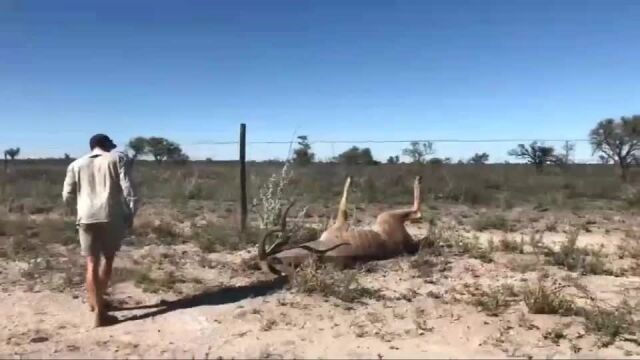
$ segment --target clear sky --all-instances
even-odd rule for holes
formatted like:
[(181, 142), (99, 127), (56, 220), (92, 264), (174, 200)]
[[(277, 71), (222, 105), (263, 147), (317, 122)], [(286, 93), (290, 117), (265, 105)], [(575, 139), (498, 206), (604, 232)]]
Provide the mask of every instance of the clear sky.
[[(122, 146), (132, 136), (165, 136), (180, 143), (193, 158), (233, 159), (238, 147), (196, 145), (202, 141), (237, 140), (240, 122), (248, 124), (248, 140), (290, 140), (294, 133), (308, 135), (311, 140), (393, 139), (585, 138), (597, 120), (640, 113), (640, 1), (540, 0), (415, 1), (243, 0), (172, 1), (0, 0), (0, 147), (21, 146), (25, 156), (81, 155), (88, 150), (88, 137), (95, 132), (107, 132)], [(516, 144), (437, 144), (438, 156), (467, 157), (478, 151), (488, 151), (494, 159), (506, 160), (506, 150)], [(248, 149), (249, 159), (285, 158), (288, 146), (253, 146)], [(404, 144), (371, 145), (375, 157), (383, 159), (400, 151)], [(324, 158), (347, 148), (347, 144), (317, 146), (318, 155)], [(590, 157), (589, 144), (579, 144), (577, 158)]]

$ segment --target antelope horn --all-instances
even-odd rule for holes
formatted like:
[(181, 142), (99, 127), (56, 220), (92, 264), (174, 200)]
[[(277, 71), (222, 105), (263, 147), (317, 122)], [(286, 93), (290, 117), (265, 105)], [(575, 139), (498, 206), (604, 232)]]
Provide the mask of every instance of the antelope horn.
[(287, 217), (290, 210), (295, 204), (296, 202), (296, 200), (292, 200), (289, 204), (285, 209), (282, 215), (281, 220), (280, 226), (282, 232), (285, 232), (287, 223)]
[(263, 237), (259, 243), (258, 248), (258, 259), (260, 263), (266, 266), (269, 271), (273, 274), (277, 276), (281, 276), (282, 274), (279, 270), (274, 267), (269, 260), (270, 256), (286, 243), (286, 239), (282, 238), (275, 243), (267, 250), (266, 245), (267, 240), (275, 234), (282, 231), (279, 229), (274, 229), (267, 232)]
[(349, 246), (350, 244), (346, 242), (345, 242), (332, 246), (331, 246), (325, 249), (317, 249), (310, 246), (303, 244), (297, 246), (293, 248), (299, 248), (310, 252), (316, 255), (318, 255), (322, 256), (331, 251), (342, 246)]
[[(289, 212), (295, 203), (295, 201), (292, 201), (283, 212), (281, 219), (280, 228), (268, 230), (259, 243), (258, 248), (258, 260), (265, 265), (270, 272), (277, 276), (281, 276), (282, 272), (275, 268), (270, 261), (270, 257), (282, 251), (289, 241), (289, 238), (286, 233), (286, 219)], [(329, 247), (325, 249), (317, 249), (307, 245), (303, 244), (292, 247), (290, 249), (300, 248), (316, 255), (322, 256), (331, 251), (342, 246), (351, 245), (348, 243), (344, 242)], [(267, 249), (267, 240), (277, 233), (281, 233), (282, 237), (274, 243)]]
[[(269, 257), (281, 251), (281, 250), (288, 242), (290, 238), (286, 235), (287, 217), (289, 212), (295, 203), (293, 199), (285, 209), (281, 216), (280, 223), (280, 228), (267, 231), (261, 240), (258, 247), (258, 257), (259, 261), (266, 265), (270, 272), (276, 275), (282, 275), (268, 260)], [(273, 243), (267, 250), (266, 244), (267, 240), (277, 233), (282, 233), (282, 238)]]

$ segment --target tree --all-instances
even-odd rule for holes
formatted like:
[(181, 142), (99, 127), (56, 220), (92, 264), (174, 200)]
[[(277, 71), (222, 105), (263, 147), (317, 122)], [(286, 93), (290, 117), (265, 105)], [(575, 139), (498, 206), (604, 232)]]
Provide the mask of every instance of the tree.
[(161, 163), (162, 161), (167, 160), (188, 161), (188, 157), (183, 151), (179, 144), (165, 138), (159, 137), (149, 137), (147, 140), (147, 149), (148, 153), (152, 156), (157, 163)]
[(395, 155), (397, 156), (389, 156), (389, 157), (386, 162), (388, 164), (399, 164), (400, 161), (399, 156)]
[(302, 135), (298, 137), (298, 147), (294, 151), (294, 156), (293, 160), (295, 164), (303, 166), (309, 165), (313, 162), (315, 158), (315, 154), (311, 150), (311, 146), (308, 140), (308, 136)]
[(131, 161), (134, 161), (140, 156), (148, 153), (149, 149), (149, 140), (146, 138), (138, 136), (129, 140), (127, 147), (131, 152)]
[(575, 149), (575, 143), (570, 142), (566, 140), (562, 147), (562, 154), (558, 155), (559, 162), (563, 164), (570, 164), (574, 161), (572, 159)]
[(450, 164), (452, 163), (452, 159), (449, 157), (444, 158), (434, 157), (435, 158), (430, 158), (427, 162), (430, 164), (435, 165)]
[(11, 148), (7, 149), (4, 151), (5, 157), (9, 157), (12, 161), (20, 154), (20, 148), (18, 147), (14, 148)]
[(529, 163), (535, 166), (537, 171), (541, 172), (545, 164), (556, 162), (555, 149), (550, 146), (539, 145), (536, 140), (527, 146), (523, 144), (519, 144), (518, 147), (509, 151), (507, 155), (526, 160)]
[(349, 165), (356, 165), (360, 164), (365, 165), (370, 165), (378, 163), (374, 159), (371, 152), (370, 148), (360, 148), (356, 146), (353, 146), (337, 156), (335, 159), (337, 162)]
[(617, 122), (611, 118), (600, 121), (590, 133), (590, 141), (593, 150), (593, 154), (600, 152), (620, 167), (622, 180), (628, 180), (628, 171), (640, 148), (640, 115), (634, 115), (630, 117), (622, 117)]
[(477, 153), (472, 156), (468, 161), (469, 164), (473, 164), (477, 165), (486, 164), (489, 160), (489, 156), (490, 155), (485, 152), (481, 153)]
[(608, 157), (604, 155), (599, 155), (599, 162), (604, 165), (609, 165), (611, 161), (612, 160)]
[(181, 151), (178, 153), (173, 155), (168, 159), (182, 165), (187, 164), (190, 159), (190, 157), (185, 153)]
[(402, 154), (410, 158), (413, 163), (421, 163), (423, 164), (427, 162), (427, 157), (431, 155), (436, 154), (432, 142), (421, 143), (413, 141), (415, 142), (411, 142), (409, 147), (402, 150)]

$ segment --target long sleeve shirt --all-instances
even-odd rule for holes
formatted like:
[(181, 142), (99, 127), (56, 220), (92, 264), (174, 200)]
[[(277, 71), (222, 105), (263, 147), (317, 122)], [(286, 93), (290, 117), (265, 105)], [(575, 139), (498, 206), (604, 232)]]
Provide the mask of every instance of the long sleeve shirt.
[(69, 205), (74, 198), (76, 200), (77, 214), (77, 224), (88, 223), (119, 221), (131, 222), (137, 211), (138, 200), (130, 175), (130, 162), (127, 155), (121, 152), (107, 152), (96, 149), (90, 153), (74, 161), (68, 166), (62, 192), (63, 201)]

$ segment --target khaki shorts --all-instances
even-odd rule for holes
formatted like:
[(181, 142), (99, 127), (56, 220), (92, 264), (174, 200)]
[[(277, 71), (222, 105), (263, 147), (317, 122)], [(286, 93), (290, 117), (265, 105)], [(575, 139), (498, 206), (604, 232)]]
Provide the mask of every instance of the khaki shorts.
[(115, 222), (103, 222), (99, 223), (78, 224), (79, 237), (81, 248), (81, 254), (84, 256), (97, 256), (101, 255), (108, 256), (113, 256), (116, 252), (120, 250), (121, 244), (126, 232), (124, 224)]

